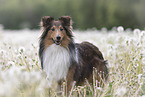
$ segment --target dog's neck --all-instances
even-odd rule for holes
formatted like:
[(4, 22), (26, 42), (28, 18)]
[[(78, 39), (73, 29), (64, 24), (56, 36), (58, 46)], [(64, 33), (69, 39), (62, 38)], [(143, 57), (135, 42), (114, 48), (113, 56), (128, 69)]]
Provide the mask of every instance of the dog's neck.
[(65, 78), (67, 74), (68, 70), (70, 66), (70, 59), (69, 50), (68, 50), (65, 48), (60, 46), (60, 45), (53, 44), (51, 45), (44, 51), (43, 56), (43, 63), (44, 71), (47, 75), (47, 79), (48, 78), (50, 82), (50, 86), (51, 86), (51, 82), (53, 81), (57, 81), (56, 82), (60, 80)]

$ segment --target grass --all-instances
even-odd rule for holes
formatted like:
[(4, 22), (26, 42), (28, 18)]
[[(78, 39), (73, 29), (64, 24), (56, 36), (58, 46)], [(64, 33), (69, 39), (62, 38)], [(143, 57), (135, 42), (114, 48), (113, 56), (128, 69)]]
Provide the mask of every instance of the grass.
[[(106, 31), (91, 30), (83, 31), (74, 31), (75, 38), (75, 42), (88, 41), (94, 44), (99, 47), (99, 48), (103, 53), (104, 57), (108, 60), (109, 76), (108, 80), (105, 84), (103, 88), (96, 86), (97, 81), (95, 79), (92, 87), (88, 84), (84, 85), (86, 86), (73, 87), (69, 96), (73, 97), (77, 96), (84, 97), (131, 97), (145, 97), (145, 31), (140, 31), (138, 28), (133, 31), (125, 31), (121, 28), (116, 29), (118, 30)], [(41, 33), (40, 31), (29, 30), (25, 29), (25, 30), (14, 31), (8, 30), (0, 30), (0, 97), (39, 97), (58, 96), (65, 97), (65, 91), (64, 93), (65, 86), (65, 82), (62, 87), (61, 91), (55, 92), (53, 88), (48, 90), (48, 82), (45, 77), (45, 74), (42, 72), (39, 59), (38, 54), (39, 37)]]

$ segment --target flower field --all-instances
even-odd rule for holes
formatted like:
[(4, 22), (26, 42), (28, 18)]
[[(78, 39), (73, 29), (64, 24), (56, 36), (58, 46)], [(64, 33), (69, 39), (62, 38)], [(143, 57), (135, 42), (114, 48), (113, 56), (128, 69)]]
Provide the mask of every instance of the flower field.
[[(145, 97), (145, 32), (138, 29), (132, 30), (134, 31), (128, 30), (124, 31), (123, 27), (119, 27), (113, 30), (107, 31), (106, 29), (98, 30), (74, 31), (74, 36), (75, 42), (89, 41), (98, 47), (103, 53), (104, 59), (108, 60), (109, 76), (108, 80), (103, 87), (97, 87), (95, 80), (92, 88), (88, 83), (84, 86), (74, 87), (73, 88), (69, 95), (71, 97), (77, 97), (75, 96), (84, 97), (134, 97)], [(51, 96), (58, 97), (56, 96), (65, 97), (64, 89), (65, 83), (61, 90), (56, 92), (52, 89), (48, 89), (48, 82), (45, 77), (47, 76), (42, 72), (38, 55), (39, 38), (42, 33), (38, 30), (31, 30), (27, 29), (21, 30), (5, 30), (1, 29), (0, 32), (0, 97), (47, 97)]]

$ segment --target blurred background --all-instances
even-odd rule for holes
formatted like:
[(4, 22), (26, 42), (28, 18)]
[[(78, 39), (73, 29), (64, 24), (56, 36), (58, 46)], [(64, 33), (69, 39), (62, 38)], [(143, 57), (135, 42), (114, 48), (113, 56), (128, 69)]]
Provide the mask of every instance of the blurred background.
[(54, 17), (57, 18), (63, 15), (70, 15), (72, 18), (74, 23), (73, 24), (74, 29), (84, 30), (94, 28), (100, 29), (104, 27), (108, 29), (112, 29), (112, 27), (118, 26), (122, 26), (125, 28), (133, 28), (131, 29), (137, 28), (144, 29), (145, 27), (145, 0), (0, 0), (0, 24), (2, 24), (3, 25), (5, 29), (21, 29), (25, 28), (34, 29), (40, 29), (39, 25), (41, 18), (41, 17), (49, 15)]

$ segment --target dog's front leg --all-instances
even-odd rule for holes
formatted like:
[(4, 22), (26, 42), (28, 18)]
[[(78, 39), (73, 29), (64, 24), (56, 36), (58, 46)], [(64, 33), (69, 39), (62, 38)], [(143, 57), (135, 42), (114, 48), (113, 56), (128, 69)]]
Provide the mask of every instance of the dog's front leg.
[(75, 82), (74, 76), (76, 68), (76, 65), (72, 65), (69, 69), (66, 79), (66, 93), (68, 96), (71, 90), (72, 88), (73, 90), (72, 86), (74, 85), (74, 80)]

